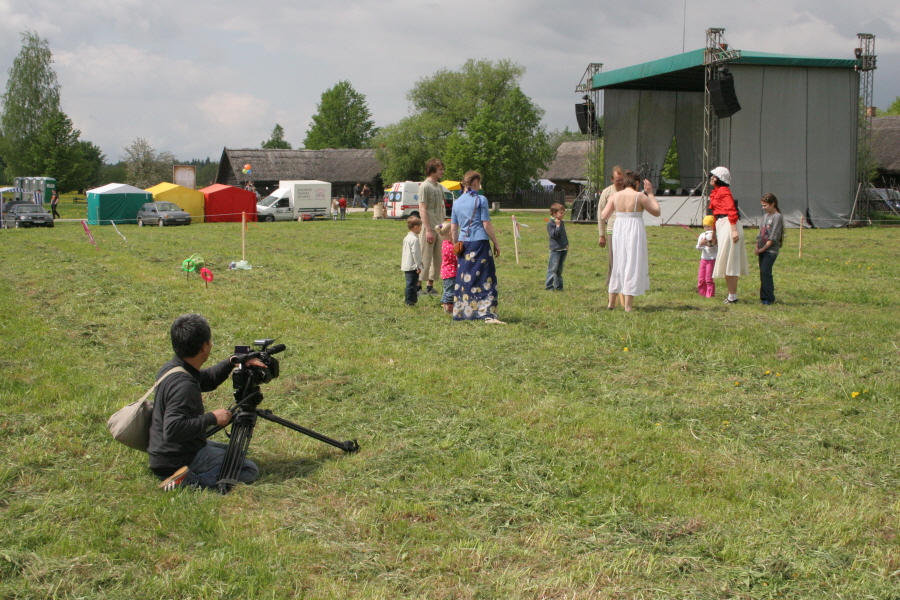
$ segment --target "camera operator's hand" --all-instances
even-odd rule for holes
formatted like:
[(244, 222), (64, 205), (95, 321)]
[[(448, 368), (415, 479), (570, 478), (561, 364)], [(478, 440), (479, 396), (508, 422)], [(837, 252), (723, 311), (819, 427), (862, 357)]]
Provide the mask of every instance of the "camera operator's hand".
[(266, 368), (266, 365), (260, 359), (256, 358), (252, 358), (245, 363), (247, 366), (254, 366), (262, 368)]
[(226, 426), (230, 422), (232, 417), (232, 413), (226, 409), (217, 409), (211, 412), (216, 418), (216, 426)]

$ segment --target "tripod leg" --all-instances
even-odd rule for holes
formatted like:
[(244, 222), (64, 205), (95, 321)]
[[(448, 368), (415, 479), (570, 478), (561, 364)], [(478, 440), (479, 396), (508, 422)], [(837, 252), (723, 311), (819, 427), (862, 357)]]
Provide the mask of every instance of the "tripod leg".
[(220, 494), (226, 494), (233, 487), (240, 482), (239, 477), (242, 470), (256, 421), (256, 412), (240, 411), (234, 416), (230, 440), (220, 469), (217, 487)]
[(292, 422), (274, 415), (270, 410), (264, 409), (257, 409), (256, 413), (261, 417), (265, 419), (281, 425), (285, 427), (304, 434), (320, 441), (341, 449), (346, 452), (355, 452), (359, 450), (359, 446), (356, 440), (349, 440), (342, 442), (321, 434)]

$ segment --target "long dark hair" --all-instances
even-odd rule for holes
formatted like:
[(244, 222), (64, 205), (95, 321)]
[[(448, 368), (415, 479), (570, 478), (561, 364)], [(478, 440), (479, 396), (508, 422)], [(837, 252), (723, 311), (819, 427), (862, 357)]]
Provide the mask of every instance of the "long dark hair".
[(778, 206), (778, 199), (773, 193), (767, 193), (762, 196), (761, 201), (767, 204), (774, 205), (776, 212), (780, 213), (781, 212)]

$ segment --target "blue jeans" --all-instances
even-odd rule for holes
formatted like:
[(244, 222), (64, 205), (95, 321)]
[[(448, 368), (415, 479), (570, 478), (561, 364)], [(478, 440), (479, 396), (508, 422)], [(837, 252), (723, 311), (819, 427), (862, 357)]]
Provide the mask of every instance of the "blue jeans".
[(563, 290), (563, 280), (562, 275), (565, 261), (567, 254), (567, 250), (549, 251), (549, 257), (546, 282), (546, 290)]
[(763, 253), (758, 256), (761, 283), (760, 288), (760, 300), (764, 302), (775, 302), (773, 274), (772, 273), (774, 263), (777, 258), (777, 254), (768, 251)]
[(417, 271), (414, 270), (410, 271), (404, 271), (406, 280), (405, 293), (405, 301), (408, 306), (413, 306), (417, 303), (418, 295), (418, 289), (419, 277)]
[(450, 304), (454, 303), (454, 295), (455, 277), (448, 278), (442, 279), (443, 287), (443, 292), (441, 302), (444, 304)]
[[(210, 440), (207, 440), (207, 445), (198, 452), (189, 466), (189, 472), (182, 486), (214, 488), (219, 477), (219, 472), (225, 457), (227, 445), (223, 443)], [(256, 464), (246, 458), (238, 478), (241, 483), (248, 484), (254, 482), (258, 477), (259, 472)]]

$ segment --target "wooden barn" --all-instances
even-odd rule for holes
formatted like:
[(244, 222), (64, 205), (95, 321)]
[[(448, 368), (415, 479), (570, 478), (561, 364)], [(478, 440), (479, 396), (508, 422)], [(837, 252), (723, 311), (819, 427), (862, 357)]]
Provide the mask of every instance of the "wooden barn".
[[(257, 149), (231, 149), (225, 148), (220, 161), (215, 183), (243, 187), (251, 180), (258, 191), (263, 197), (278, 187), (278, 182), (282, 180), (318, 180), (332, 183), (332, 194), (336, 196), (345, 195), (352, 199), (352, 188), (356, 183), (367, 184), (373, 191), (373, 198), (380, 200), (382, 185), (380, 177), (382, 166), (372, 149), (275, 150)], [(252, 174), (243, 174), (244, 165), (252, 166)]]

